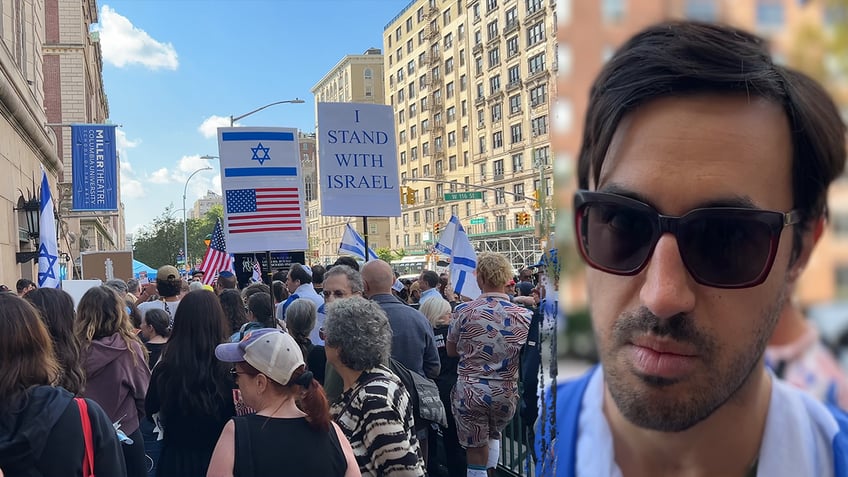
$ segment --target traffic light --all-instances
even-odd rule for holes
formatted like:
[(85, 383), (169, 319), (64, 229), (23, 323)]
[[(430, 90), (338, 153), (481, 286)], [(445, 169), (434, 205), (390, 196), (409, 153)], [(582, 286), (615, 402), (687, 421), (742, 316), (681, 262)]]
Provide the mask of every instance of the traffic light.
[(516, 217), (517, 225), (526, 226), (530, 225), (530, 214), (526, 212), (520, 212), (516, 214)]
[(540, 197), (539, 190), (535, 190), (533, 193), (533, 200), (534, 198), (533, 205), (534, 209), (539, 209), (540, 205), (539, 199)]
[(522, 212), (517, 212), (519, 213), (515, 213), (515, 218), (516, 226), (521, 226), (523, 221), (523, 217)]
[(433, 228), (434, 234), (438, 236), (440, 233), (442, 229), (442, 224), (439, 222), (438, 222), (434, 224)]
[(402, 203), (409, 205), (413, 205), (416, 203), (415, 196), (416, 190), (410, 187), (406, 187), (405, 190), (401, 190), (401, 195)]

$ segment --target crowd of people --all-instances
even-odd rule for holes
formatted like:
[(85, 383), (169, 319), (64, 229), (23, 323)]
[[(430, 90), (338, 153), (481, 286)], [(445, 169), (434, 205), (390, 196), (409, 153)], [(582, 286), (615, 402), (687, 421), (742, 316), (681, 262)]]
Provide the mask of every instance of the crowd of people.
[[(483, 252), (478, 258), (478, 283), (485, 294), (473, 301), (458, 299), (435, 271), (424, 270), (416, 282), (425, 283), (420, 301), (410, 301), (390, 265), (377, 259), (363, 264), (345, 256), (329, 267), (296, 264), (275, 276), (271, 286), (256, 282), (239, 289), (232, 273), (220, 271), (212, 286), (202, 286), (202, 271), (183, 276), (173, 265), (159, 267), (155, 281), (141, 286), (136, 280), (110, 280), (85, 292), (77, 301), (60, 289), (40, 289), (25, 284), (21, 293), (3, 292), (1, 299), (14, 303), (3, 310), (16, 313), (4, 325), (38, 327), (46, 343), (28, 342), (26, 333), (10, 330), (3, 337), (15, 341), (3, 349), (16, 349), (14, 359), (2, 360), (11, 377), (6, 393), (11, 401), (49, 409), (49, 418), (69, 420), (74, 396), (83, 397), (95, 428), (94, 471), (102, 475), (161, 476), (291, 475), (398, 476), (453, 475), (496, 467), (499, 435), (516, 410), (519, 356), (528, 331), (532, 308), (513, 303), (509, 294), (514, 280), (512, 265), (501, 255)], [(423, 418), (415, 379), (431, 380), (447, 419), (441, 424)], [(26, 469), (50, 470), (52, 465), (36, 458), (48, 448), (31, 448), (31, 461), (0, 459), (0, 469), (13, 476)], [(45, 442), (70, 436), (79, 428), (60, 426), (42, 425), (40, 439)], [(31, 426), (32, 415), (23, 413), (16, 425)], [(40, 375), (23, 369), (44, 362)], [(299, 458), (282, 462), (281, 454)]]

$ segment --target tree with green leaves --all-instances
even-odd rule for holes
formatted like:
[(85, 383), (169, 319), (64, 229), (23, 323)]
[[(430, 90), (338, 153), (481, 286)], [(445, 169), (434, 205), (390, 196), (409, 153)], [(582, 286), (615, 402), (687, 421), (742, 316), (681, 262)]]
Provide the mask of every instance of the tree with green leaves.
[[(154, 268), (167, 264), (176, 265), (178, 252), (183, 248), (183, 222), (175, 218), (173, 205), (169, 205), (162, 214), (154, 219), (153, 223), (143, 229), (136, 237), (133, 244), (134, 258)], [(216, 221), (223, 217), (223, 209), (221, 205), (216, 205), (200, 219), (187, 219), (186, 227), (190, 265), (199, 264), (206, 250), (205, 238), (213, 232)]]

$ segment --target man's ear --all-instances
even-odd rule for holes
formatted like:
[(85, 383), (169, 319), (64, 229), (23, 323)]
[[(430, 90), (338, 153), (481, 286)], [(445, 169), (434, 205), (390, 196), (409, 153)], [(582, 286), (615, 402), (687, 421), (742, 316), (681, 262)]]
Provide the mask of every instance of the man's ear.
[(810, 228), (801, 233), (801, 243), (798, 255), (794, 261), (790, 266), (788, 277), (789, 281), (794, 283), (798, 279), (805, 269), (813, 250), (824, 232), (825, 224), (825, 218), (823, 214), (812, 221)]

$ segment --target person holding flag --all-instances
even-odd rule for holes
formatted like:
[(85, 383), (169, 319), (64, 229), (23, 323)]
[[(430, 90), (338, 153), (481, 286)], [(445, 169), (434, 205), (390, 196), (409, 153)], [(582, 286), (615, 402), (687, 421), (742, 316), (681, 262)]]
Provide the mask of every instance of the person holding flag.
[(53, 202), (46, 171), (42, 167), (42, 178), (40, 196), (39, 240), (40, 240), (38, 260), (38, 288), (58, 288), (60, 284), (60, 272), (58, 260), (59, 256), (57, 234)]

